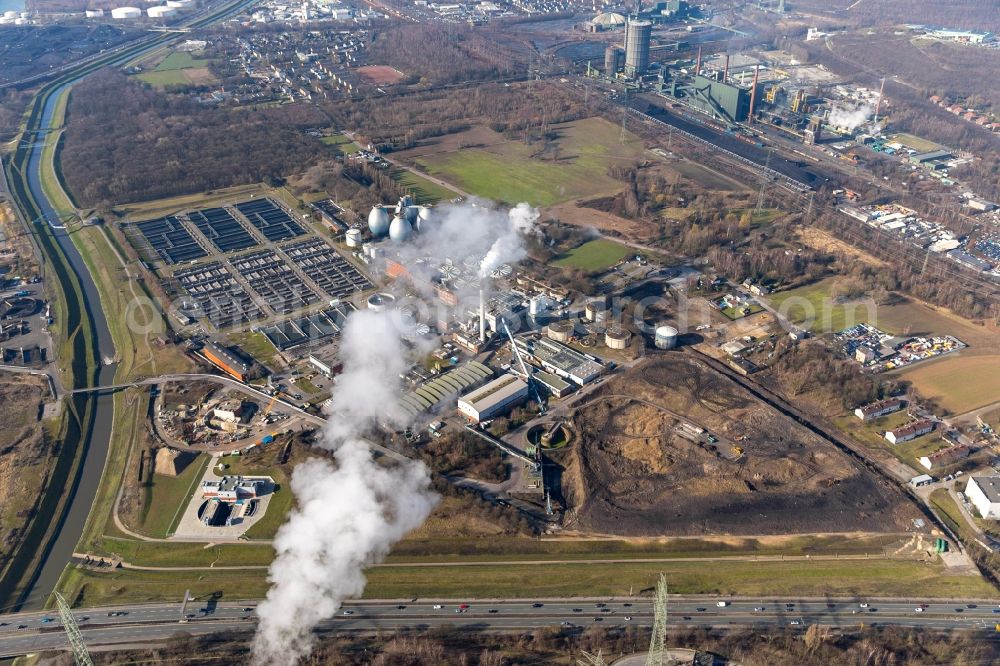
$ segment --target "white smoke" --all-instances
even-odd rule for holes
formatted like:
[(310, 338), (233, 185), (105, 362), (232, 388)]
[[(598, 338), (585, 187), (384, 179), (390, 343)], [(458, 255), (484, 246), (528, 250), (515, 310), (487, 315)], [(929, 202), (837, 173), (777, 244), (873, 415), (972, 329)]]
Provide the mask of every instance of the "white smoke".
[(874, 111), (874, 106), (870, 104), (866, 103), (860, 106), (852, 108), (837, 107), (833, 107), (830, 112), (828, 120), (830, 125), (852, 132), (867, 121)]
[[(420, 288), (436, 275), (437, 267), (446, 260), (458, 263), (470, 258), (478, 263), (480, 277), (486, 277), (501, 264), (517, 262), (525, 256), (523, 237), (534, 232), (534, 225), (539, 217), (538, 211), (524, 202), (507, 211), (494, 208), (490, 202), (478, 201), (439, 205), (433, 208), (433, 220), (423, 226), (421, 232), (391, 251), (398, 252), (401, 261), (418, 280), (416, 286)], [(470, 287), (470, 293), (458, 295), (463, 302), (472, 302), (477, 297), (475, 288)], [(433, 292), (423, 294), (429, 301), (434, 298)]]
[(363, 435), (378, 423), (403, 423), (403, 413), (399, 404), (399, 378), (407, 366), (401, 321), (392, 313), (363, 310), (353, 313), (347, 320), (340, 346), (344, 368), (331, 398), (330, 417), (320, 445), (334, 451), (336, 465), (314, 458), (296, 467), (290, 482), (298, 504), (273, 540), (277, 555), (269, 570), (270, 591), (257, 610), (260, 619), (253, 649), (255, 664), (292, 664), (311, 651), (315, 638), (312, 630), (322, 621), (334, 616), (345, 599), (361, 595), (365, 585), (364, 569), (382, 560), (396, 542), (424, 521), (438, 500), (430, 490), (430, 476), (424, 464), (414, 461), (384, 465), (375, 461)]

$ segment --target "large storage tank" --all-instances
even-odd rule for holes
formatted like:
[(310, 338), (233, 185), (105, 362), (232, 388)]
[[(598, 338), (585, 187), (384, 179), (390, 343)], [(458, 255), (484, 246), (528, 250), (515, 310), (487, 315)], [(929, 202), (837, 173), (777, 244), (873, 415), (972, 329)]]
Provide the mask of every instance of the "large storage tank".
[(371, 210), (368, 216), (368, 224), (370, 232), (376, 237), (382, 237), (388, 233), (390, 225), (390, 218), (387, 210), (383, 207), (379, 206), (375, 206)]
[(167, 6), (155, 6), (147, 8), (147, 13), (150, 18), (165, 18), (176, 15), (178, 9)]
[(90, 18), (99, 18), (104, 16), (104, 9), (86, 9), (85, 12), (85, 17)]
[(548, 301), (544, 295), (538, 295), (531, 298), (529, 302), (529, 312), (532, 316), (536, 316), (544, 312), (548, 306)]
[(623, 350), (627, 348), (632, 336), (631, 332), (619, 327), (612, 327), (607, 330), (605, 334), (605, 345), (610, 349)]
[(352, 227), (345, 233), (346, 244), (350, 247), (354, 248), (362, 246), (362, 232), (360, 228)]
[(389, 228), (389, 235), (391, 240), (395, 242), (404, 242), (410, 238), (412, 234), (412, 228), (405, 218), (398, 214), (393, 220)]
[(112, 9), (111, 14), (112, 18), (121, 20), (124, 19), (137, 19), (142, 17), (143, 13), (141, 9), (134, 7), (120, 7)]
[(599, 297), (588, 300), (585, 306), (584, 315), (587, 320), (592, 322), (599, 323), (606, 321), (608, 314), (608, 306), (606, 297)]
[(18, 18), (19, 15), (17, 11), (6, 11), (3, 13), (3, 17), (12, 20)]
[(671, 349), (677, 346), (678, 330), (672, 326), (667, 325), (663, 325), (656, 328), (654, 335), (654, 344), (656, 348), (663, 349)]
[(432, 209), (427, 206), (419, 206), (417, 217), (415, 223), (415, 228), (418, 232), (422, 232), (427, 229), (429, 224), (433, 223), (434, 215)]
[(190, 9), (193, 5), (192, 0), (167, 0), (166, 6), (182, 10)]
[(649, 65), (649, 53), (652, 22), (630, 19), (627, 24), (626, 29), (625, 58), (625, 72), (627, 76), (634, 77), (645, 73)]
[(573, 322), (568, 320), (560, 320), (549, 324), (547, 328), (547, 334), (550, 339), (560, 342), (567, 342), (572, 338), (575, 328)]

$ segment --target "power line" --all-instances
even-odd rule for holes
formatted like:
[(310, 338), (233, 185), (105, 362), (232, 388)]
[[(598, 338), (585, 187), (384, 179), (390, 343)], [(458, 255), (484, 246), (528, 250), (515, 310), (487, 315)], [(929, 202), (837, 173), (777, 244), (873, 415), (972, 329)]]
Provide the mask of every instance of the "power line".
[(58, 591), (54, 593), (57, 604), (60, 617), (72, 649), (77, 666), (93, 666), (93, 662), (91, 658), (78, 625), (70, 607), (64, 598)]
[(656, 589), (654, 605), (654, 620), (649, 651), (644, 666), (664, 666), (666, 655), (665, 643), (667, 630), (668, 610), (667, 605), (668, 599), (667, 580), (665, 575), (661, 572)]

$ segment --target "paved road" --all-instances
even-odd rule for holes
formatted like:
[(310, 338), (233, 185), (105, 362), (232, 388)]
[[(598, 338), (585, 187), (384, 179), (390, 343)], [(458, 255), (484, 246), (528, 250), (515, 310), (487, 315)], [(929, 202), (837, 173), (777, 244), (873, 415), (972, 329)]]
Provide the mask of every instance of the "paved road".
[[(465, 612), (457, 612), (459, 601), (361, 601), (345, 604), (345, 613), (320, 625), (320, 633), (448, 626), (501, 630), (525, 629), (553, 625), (584, 627), (598, 623), (608, 627), (629, 624), (652, 625), (652, 607), (648, 599), (578, 599), (545, 600), (471, 601)], [(715, 597), (673, 597), (669, 605), (670, 624), (714, 627), (768, 625), (804, 626), (816, 623), (837, 627), (855, 627), (861, 624), (888, 624), (943, 629), (992, 629), (1000, 620), (1000, 610), (995, 601), (936, 601), (917, 611), (920, 601), (900, 600), (871, 600), (865, 609), (857, 599), (821, 599), (801, 600), (749, 599), (731, 600), (726, 607), (717, 607)], [(221, 604), (207, 613), (201, 601), (188, 603), (188, 622), (182, 623), (180, 603), (76, 610), (76, 616), (89, 646), (98, 647), (119, 643), (136, 644), (162, 640), (180, 631), (197, 634), (225, 631), (251, 631), (255, 625), (254, 604)], [(0, 656), (11, 656), (68, 646), (56, 614), (26, 613), (0, 617)], [(107, 613), (121, 610), (128, 614), (112, 618)]]

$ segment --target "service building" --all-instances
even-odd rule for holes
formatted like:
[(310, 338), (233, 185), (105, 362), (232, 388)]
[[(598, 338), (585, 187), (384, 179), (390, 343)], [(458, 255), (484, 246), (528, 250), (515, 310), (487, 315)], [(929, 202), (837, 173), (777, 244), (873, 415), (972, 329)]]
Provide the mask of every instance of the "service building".
[(1000, 476), (975, 476), (970, 478), (964, 493), (969, 501), (973, 504), (984, 519), (1000, 519)]
[(505, 374), (481, 387), (461, 397), (458, 401), (458, 410), (469, 419), (476, 422), (480, 422), (509, 411), (514, 406), (526, 400), (529, 392), (528, 385), (524, 380), (512, 374)]

